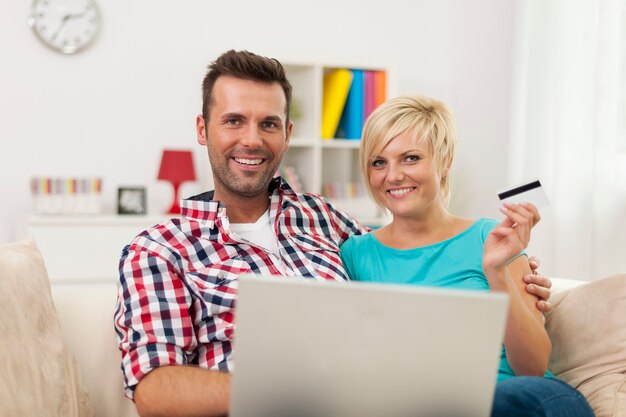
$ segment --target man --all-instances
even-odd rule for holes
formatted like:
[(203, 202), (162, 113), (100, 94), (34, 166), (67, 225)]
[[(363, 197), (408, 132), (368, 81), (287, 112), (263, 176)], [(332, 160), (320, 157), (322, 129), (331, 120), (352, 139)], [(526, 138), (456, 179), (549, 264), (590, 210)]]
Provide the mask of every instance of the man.
[[(239, 274), (249, 271), (282, 275), (297, 275), (315, 279), (342, 280), (348, 279), (339, 258), (338, 246), (352, 234), (364, 233), (368, 230), (342, 211), (331, 206), (321, 196), (296, 194), (286, 182), (274, 175), (289, 144), (292, 128), (289, 114), (291, 87), (280, 62), (244, 51), (238, 52), (230, 50), (211, 64), (203, 83), (203, 110), (196, 120), (198, 142), (207, 148), (216, 190), (182, 201), (182, 218), (168, 221), (141, 233), (122, 252), (115, 323), (122, 359), (126, 395), (134, 400), (141, 416), (210, 416), (227, 415), (230, 395), (230, 373), (232, 369), (233, 306)], [(545, 278), (535, 277), (529, 291), (545, 299), (549, 294)]]

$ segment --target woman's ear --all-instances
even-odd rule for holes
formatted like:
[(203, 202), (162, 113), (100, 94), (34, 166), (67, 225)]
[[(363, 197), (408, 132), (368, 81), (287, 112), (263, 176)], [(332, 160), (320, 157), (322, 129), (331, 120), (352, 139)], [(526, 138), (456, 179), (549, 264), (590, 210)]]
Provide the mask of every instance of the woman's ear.
[(442, 170), (441, 175), (442, 178), (444, 178), (448, 177), (450, 169), (450, 165), (446, 165)]

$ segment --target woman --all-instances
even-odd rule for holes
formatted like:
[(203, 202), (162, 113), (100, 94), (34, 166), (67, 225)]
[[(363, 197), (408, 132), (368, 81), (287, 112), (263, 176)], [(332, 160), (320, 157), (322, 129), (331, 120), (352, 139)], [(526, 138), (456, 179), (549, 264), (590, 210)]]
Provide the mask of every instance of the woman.
[(530, 204), (504, 204), (500, 209), (505, 217), (501, 223), (487, 219), (474, 220), (453, 215), (446, 209), (450, 191), (449, 173), (454, 156), (456, 141), (455, 123), (450, 111), (443, 103), (425, 97), (403, 96), (385, 102), (369, 117), (364, 126), (360, 154), (360, 164), (367, 188), (376, 203), (390, 210), (393, 216), (391, 223), (367, 235), (353, 236), (341, 246), (342, 261), (353, 280), (387, 282), (507, 292), (510, 301), (492, 416), (594, 416), (583, 395), (546, 372), (552, 345), (545, 330), (543, 316), (535, 306), (537, 298), (526, 292), (524, 277), (532, 272), (523, 251), (529, 242), (531, 229), (540, 219), (538, 211)]

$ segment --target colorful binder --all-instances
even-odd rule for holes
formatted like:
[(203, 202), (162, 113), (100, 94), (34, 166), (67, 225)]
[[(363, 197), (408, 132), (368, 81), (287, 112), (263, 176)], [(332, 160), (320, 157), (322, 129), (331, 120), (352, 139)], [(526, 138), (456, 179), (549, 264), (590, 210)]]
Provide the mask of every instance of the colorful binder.
[(346, 69), (336, 69), (324, 75), (323, 101), (322, 110), (322, 138), (326, 139), (330, 139), (335, 136), (338, 124), (347, 99), (353, 77), (352, 72)]
[(364, 116), (364, 120), (366, 120), (376, 107), (375, 102), (376, 89), (375, 78), (375, 71), (365, 71), (365, 101)]
[(352, 86), (351, 87), (346, 101), (345, 116), (344, 114), (345, 122), (344, 131), (346, 139), (360, 139), (364, 120), (364, 102), (365, 78), (363, 70), (352, 70), (353, 76)]
[(386, 72), (384, 71), (375, 71), (375, 109), (386, 100), (386, 91), (387, 87)]

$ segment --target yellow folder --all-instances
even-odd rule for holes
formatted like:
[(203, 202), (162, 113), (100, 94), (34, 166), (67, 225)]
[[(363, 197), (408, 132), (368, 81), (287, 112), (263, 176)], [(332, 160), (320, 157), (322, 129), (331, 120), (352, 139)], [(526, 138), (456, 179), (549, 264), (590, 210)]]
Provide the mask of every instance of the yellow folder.
[(323, 101), (322, 116), (322, 138), (327, 139), (334, 138), (337, 128), (348, 94), (351, 84), (353, 76), (352, 72), (347, 69), (336, 69), (324, 75)]

